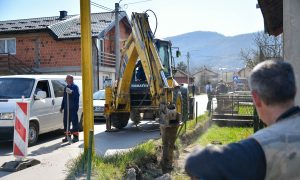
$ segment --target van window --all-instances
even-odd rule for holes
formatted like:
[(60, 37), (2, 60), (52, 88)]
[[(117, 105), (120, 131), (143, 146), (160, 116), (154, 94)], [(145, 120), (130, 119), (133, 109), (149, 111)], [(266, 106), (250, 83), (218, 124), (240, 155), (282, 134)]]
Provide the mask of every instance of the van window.
[(63, 97), (64, 93), (64, 89), (67, 84), (66, 83), (64, 80), (52, 80), (52, 83), (55, 97)]
[(35, 81), (34, 79), (20, 78), (0, 78), (0, 99), (15, 99), (22, 98), (23, 95), (25, 98), (29, 98), (31, 94)]
[(50, 98), (51, 96), (49, 84), (48, 80), (42, 80), (38, 82), (35, 90), (35, 94), (37, 94), (38, 91), (45, 91), (47, 96), (46, 97), (46, 98)]

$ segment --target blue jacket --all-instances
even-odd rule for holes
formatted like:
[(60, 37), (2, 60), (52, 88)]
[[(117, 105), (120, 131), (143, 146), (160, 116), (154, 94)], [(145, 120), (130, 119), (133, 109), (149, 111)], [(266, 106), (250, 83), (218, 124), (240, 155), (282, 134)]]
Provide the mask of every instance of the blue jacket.
[(66, 88), (70, 88), (73, 92), (70, 94), (69, 95), (69, 106), (70, 110), (77, 111), (78, 111), (79, 107), (79, 98), (80, 94), (79, 93), (79, 89), (77, 85), (73, 84), (69, 85), (67, 85), (64, 89), (64, 94), (61, 106), (61, 109), (65, 109), (66, 111), (67, 107), (67, 95)]

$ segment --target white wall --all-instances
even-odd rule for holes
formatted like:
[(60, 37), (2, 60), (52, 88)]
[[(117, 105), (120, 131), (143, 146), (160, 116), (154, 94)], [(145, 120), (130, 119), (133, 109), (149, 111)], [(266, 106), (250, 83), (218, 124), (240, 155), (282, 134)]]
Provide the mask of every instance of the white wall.
[(284, 52), (284, 59), (288, 62), (292, 64), (296, 77), (297, 87), (297, 91), (296, 104), (300, 106), (300, 86), (299, 82), (300, 78), (300, 1), (298, 0), (284, 0), (283, 3), (283, 24)]

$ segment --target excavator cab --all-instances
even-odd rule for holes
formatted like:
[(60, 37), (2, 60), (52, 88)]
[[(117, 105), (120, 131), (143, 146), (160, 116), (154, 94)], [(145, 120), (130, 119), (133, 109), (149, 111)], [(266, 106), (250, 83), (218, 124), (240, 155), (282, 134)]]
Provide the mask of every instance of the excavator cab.
[[(130, 114), (131, 120), (137, 124), (143, 119), (152, 120), (156, 118), (158, 114), (158, 110), (152, 102), (151, 97), (150, 88), (145, 76), (145, 73), (140, 60), (138, 60), (135, 66), (134, 71), (132, 77), (130, 90), (131, 116)], [(172, 72), (174, 65), (172, 59), (172, 45), (170, 41), (161, 40), (156, 38), (154, 41), (161, 63), (163, 67), (163, 71), (167, 79), (172, 79)], [(176, 54), (177, 55), (179, 51), (177, 51)]]
[(166, 41), (157, 39), (155, 39), (155, 43), (157, 50), (159, 56), (164, 69), (163, 70), (166, 77), (172, 77), (172, 67), (171, 69), (172, 61), (171, 63), (172, 58), (171, 43), (170, 41)]

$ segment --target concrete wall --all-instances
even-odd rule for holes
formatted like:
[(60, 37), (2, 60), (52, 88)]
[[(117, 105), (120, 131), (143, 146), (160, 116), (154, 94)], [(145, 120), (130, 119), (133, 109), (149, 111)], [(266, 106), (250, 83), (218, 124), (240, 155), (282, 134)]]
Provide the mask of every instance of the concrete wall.
[(300, 78), (300, 1), (298, 0), (284, 0), (283, 3), (283, 24), (284, 52), (284, 59), (292, 64), (295, 72), (297, 85), (297, 91), (296, 104), (300, 106), (300, 82), (299, 84)]

